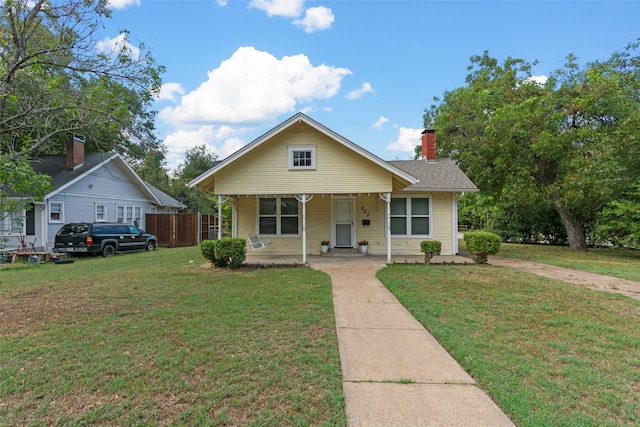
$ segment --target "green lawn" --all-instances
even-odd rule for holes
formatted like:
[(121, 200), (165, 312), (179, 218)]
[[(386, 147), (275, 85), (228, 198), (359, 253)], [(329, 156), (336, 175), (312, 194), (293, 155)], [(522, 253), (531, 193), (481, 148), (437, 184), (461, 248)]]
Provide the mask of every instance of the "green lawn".
[(585, 252), (575, 251), (563, 246), (508, 244), (503, 243), (499, 252), (499, 256), (543, 263), (582, 270), (631, 280), (640, 281), (640, 251), (629, 249), (603, 248), (592, 248)]
[(519, 426), (640, 426), (640, 301), (609, 293), (594, 291), (510, 269), (500, 269), (489, 266), (448, 266), (392, 265), (380, 271), (377, 275), (413, 314), (460, 363)]
[(0, 269), (0, 425), (253, 425), (257, 426), (310, 425), (340, 426), (346, 424), (329, 276), (307, 268), (222, 271), (206, 267), (197, 247), (76, 260), (72, 265), (28, 265)]
[[(78, 260), (72, 265), (25, 265), (0, 269), (0, 425), (250, 425), (257, 426), (308, 425), (342, 426), (346, 425), (329, 277), (308, 268), (259, 268), (230, 271), (206, 267), (197, 247)], [(388, 266), (378, 274), (381, 279), (519, 426), (640, 426), (640, 302), (622, 296), (589, 290), (514, 270), (484, 266), (427, 266), (417, 264)], [(566, 263), (602, 264), (605, 255), (595, 257), (557, 248), (548, 248), (549, 263)], [(607, 263), (629, 271), (637, 258), (631, 256), (614, 257), (607, 251)], [(502, 256), (519, 252), (531, 257), (538, 246), (504, 245)]]

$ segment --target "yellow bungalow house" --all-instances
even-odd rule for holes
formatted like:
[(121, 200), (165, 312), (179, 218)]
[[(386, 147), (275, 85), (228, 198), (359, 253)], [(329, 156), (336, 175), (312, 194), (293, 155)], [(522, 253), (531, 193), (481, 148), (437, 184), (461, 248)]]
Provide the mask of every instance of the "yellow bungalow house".
[(228, 157), (191, 182), (190, 186), (210, 191), (222, 198), (233, 201), (232, 235), (253, 240), (253, 249), (260, 248), (260, 255), (300, 255), (306, 264), (307, 254), (319, 254), (321, 241), (329, 241), (331, 248), (357, 248), (360, 241), (368, 240), (368, 253), (387, 256), (420, 254), (420, 241), (433, 239), (442, 242), (442, 255), (457, 254), (457, 202), (463, 193), (479, 190), (451, 159), (435, 159), (435, 133), (431, 129), (422, 133), (424, 160), (385, 161), (305, 115), (298, 113)]

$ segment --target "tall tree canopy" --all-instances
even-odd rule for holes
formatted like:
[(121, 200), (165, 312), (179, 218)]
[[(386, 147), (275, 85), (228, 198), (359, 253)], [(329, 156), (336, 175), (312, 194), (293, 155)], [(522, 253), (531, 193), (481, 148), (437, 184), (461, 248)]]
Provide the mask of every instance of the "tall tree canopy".
[[(192, 180), (208, 170), (216, 164), (217, 160), (217, 156), (213, 152), (209, 150), (205, 144), (195, 146), (185, 152), (185, 161), (180, 164), (175, 174), (175, 178), (173, 182), (175, 196), (183, 200), (187, 207), (187, 212), (199, 212), (209, 214), (217, 213), (217, 197), (206, 191), (200, 189), (188, 187), (188, 183)], [(228, 208), (225, 204), (225, 214)]]
[[(128, 41), (126, 33), (121, 34), (116, 43), (107, 49), (103, 48), (98, 33), (103, 27), (102, 21), (110, 16), (107, 0), (1, 0), (0, 5), (0, 163), (15, 162), (21, 167), (8, 170), (0, 176), (0, 188), (5, 196), (25, 195), (21, 200), (7, 203), (5, 198), (0, 198), (0, 215), (11, 215), (21, 211), (30, 201), (41, 199), (46, 193), (47, 177), (38, 177), (30, 167), (27, 159), (41, 153), (61, 153), (74, 132), (86, 136), (86, 151), (118, 151), (130, 159), (141, 159), (149, 149), (157, 148), (153, 122), (155, 114), (149, 107), (153, 96), (160, 88), (163, 67), (156, 65), (149, 51), (143, 45), (135, 46)], [(30, 186), (28, 195), (18, 183), (33, 180), (41, 184)]]
[(160, 89), (163, 67), (156, 65), (149, 51), (143, 45), (135, 46), (128, 41), (126, 33), (121, 34), (117, 42), (107, 48), (103, 48), (97, 32), (103, 28), (102, 20), (110, 17), (107, 0), (3, 0), (0, 5), (0, 153), (15, 156), (60, 151), (73, 131), (87, 136), (87, 150), (98, 149), (105, 151), (115, 149), (127, 155), (137, 158), (143, 157), (149, 144), (155, 144), (153, 119), (155, 113), (148, 109), (153, 95)]
[(550, 75), (546, 83), (532, 77), (533, 64), (520, 59), (508, 58), (501, 64), (487, 53), (472, 57), (465, 86), (445, 93), (442, 99), (425, 111), (425, 125), (438, 128), (439, 150), (455, 159), (482, 191), (493, 196), (498, 200), (508, 198), (514, 200), (529, 198), (532, 190), (538, 192), (550, 201), (564, 225), (571, 248), (581, 250), (586, 249), (586, 227), (594, 222), (597, 214), (613, 199), (621, 197), (639, 180), (639, 160), (625, 160), (630, 153), (640, 154), (640, 58), (637, 54), (639, 43), (634, 43), (604, 62), (591, 62), (581, 69), (573, 55), (569, 55), (564, 66)]

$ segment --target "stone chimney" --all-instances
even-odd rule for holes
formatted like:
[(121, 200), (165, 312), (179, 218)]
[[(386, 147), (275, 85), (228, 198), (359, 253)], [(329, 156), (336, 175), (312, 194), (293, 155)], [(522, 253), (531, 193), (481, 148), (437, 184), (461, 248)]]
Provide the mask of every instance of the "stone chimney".
[(84, 137), (73, 133), (72, 139), (67, 142), (66, 151), (66, 170), (73, 170), (83, 165), (85, 160), (84, 143), (85, 142)]
[(427, 161), (436, 161), (436, 130), (432, 128), (426, 128), (422, 133), (422, 158)]

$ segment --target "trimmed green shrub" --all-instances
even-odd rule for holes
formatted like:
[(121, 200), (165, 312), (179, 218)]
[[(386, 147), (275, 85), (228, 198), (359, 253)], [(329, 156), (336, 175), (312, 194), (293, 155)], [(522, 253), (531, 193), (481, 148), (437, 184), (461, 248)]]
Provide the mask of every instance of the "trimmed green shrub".
[(240, 238), (231, 238), (227, 237), (219, 240), (207, 240), (202, 242), (201, 247), (202, 255), (213, 264), (217, 267), (239, 268), (246, 259), (246, 239)]
[(441, 254), (441, 247), (442, 245), (440, 241), (432, 240), (427, 241), (421, 241), (421, 250), (425, 255), (425, 264), (429, 264), (430, 260), (435, 256)]
[(475, 263), (480, 264), (487, 264), (489, 254), (490, 255), (494, 255), (499, 251), (501, 244), (501, 237), (494, 233), (478, 231), (480, 232), (469, 232), (465, 233), (464, 238), (467, 250), (473, 257)]
[(202, 256), (206, 259), (213, 264), (215, 263), (215, 241), (213, 240), (205, 240), (201, 242), (200, 247)]

